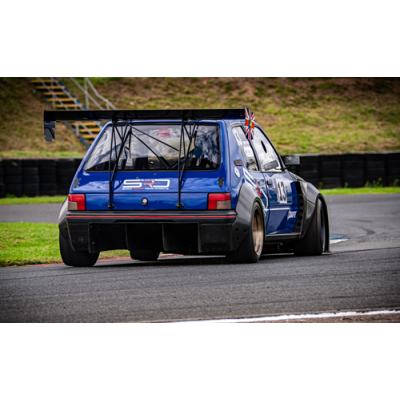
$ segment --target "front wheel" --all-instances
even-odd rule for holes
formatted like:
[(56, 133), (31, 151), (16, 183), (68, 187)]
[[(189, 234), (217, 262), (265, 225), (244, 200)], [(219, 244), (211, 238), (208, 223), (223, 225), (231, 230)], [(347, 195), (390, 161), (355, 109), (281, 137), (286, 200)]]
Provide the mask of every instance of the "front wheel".
[(327, 233), (327, 229), (325, 213), (325, 209), (323, 204), (321, 200), (317, 200), (316, 209), (313, 217), (307, 232), (304, 238), (294, 243), (293, 249), (295, 255), (321, 255), (326, 248)]
[(144, 250), (136, 250), (130, 252), (131, 258), (134, 259), (142, 261), (153, 261), (157, 260), (159, 256), (159, 252), (158, 251)]
[(99, 256), (99, 252), (95, 253), (91, 253), (84, 251), (74, 251), (70, 246), (67, 240), (62, 236), (61, 232), (59, 232), (59, 244), (61, 256), (63, 261), (66, 265), (78, 267), (85, 266), (93, 266), (96, 262)]
[(227, 259), (229, 262), (242, 263), (256, 263), (260, 258), (263, 249), (264, 241), (264, 220), (261, 208), (259, 204), (255, 201), (252, 212), (252, 217), (251, 221), (247, 235), (237, 250), (227, 254)]

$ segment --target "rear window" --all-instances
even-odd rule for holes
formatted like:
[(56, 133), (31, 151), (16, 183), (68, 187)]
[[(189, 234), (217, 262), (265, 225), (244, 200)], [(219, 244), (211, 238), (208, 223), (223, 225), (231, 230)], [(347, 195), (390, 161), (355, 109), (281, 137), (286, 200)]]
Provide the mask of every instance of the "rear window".
[[(142, 125), (122, 124), (117, 127), (114, 137), (113, 143), (111, 147), (112, 134), (112, 126), (107, 127), (92, 152), (85, 166), (85, 171), (105, 171), (109, 169), (110, 153), (111, 148), (111, 169), (115, 167), (115, 161), (121, 149), (122, 138), (127, 136), (118, 164), (117, 170), (160, 170), (177, 169), (178, 163), (181, 128), (181, 124), (146, 124)], [(219, 130), (217, 125), (198, 125), (187, 125), (187, 130), (191, 129), (194, 133), (194, 139), (190, 145), (189, 137), (186, 131), (184, 130), (181, 152), (181, 163), (183, 162), (185, 151), (189, 150), (188, 156), (185, 167), (186, 170), (208, 170), (220, 168), (220, 149)]]

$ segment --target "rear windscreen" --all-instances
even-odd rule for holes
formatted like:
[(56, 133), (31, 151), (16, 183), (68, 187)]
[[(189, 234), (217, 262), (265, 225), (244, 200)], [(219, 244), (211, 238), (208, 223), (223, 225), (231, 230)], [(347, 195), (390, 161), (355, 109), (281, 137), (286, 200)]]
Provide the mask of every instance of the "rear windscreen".
[[(91, 154), (85, 166), (85, 171), (104, 171), (109, 170), (110, 154), (111, 150), (111, 168), (113, 169), (118, 155), (121, 151), (117, 170), (160, 170), (177, 169), (178, 165), (181, 131), (181, 125), (175, 124), (134, 125), (130, 124), (121, 124), (116, 129), (112, 140), (112, 125), (106, 128)], [(184, 156), (188, 150), (188, 155), (185, 165), (185, 170), (197, 170), (218, 169), (220, 161), (220, 149), (219, 130), (217, 125), (189, 125), (184, 129), (181, 147), (181, 168)], [(191, 143), (187, 131), (191, 132), (194, 138)], [(122, 138), (126, 139), (121, 150)]]

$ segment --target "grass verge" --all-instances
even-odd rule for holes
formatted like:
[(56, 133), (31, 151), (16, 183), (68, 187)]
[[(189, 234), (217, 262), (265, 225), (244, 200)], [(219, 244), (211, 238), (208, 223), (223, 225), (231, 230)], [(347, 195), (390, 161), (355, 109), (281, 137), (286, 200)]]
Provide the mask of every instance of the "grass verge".
[(77, 152), (68, 152), (46, 151), (0, 151), (0, 157), (7, 158), (28, 158), (26, 157), (39, 159), (46, 158), (61, 158), (65, 157), (74, 158), (84, 158), (85, 152), (83, 151), (79, 153)]
[(19, 198), (15, 197), (9, 197), (1, 198), (0, 201), (0, 205), (10, 205), (27, 204), (31, 204), (54, 203), (63, 203), (66, 198), (66, 196), (39, 196), (37, 197), (23, 197)]
[[(400, 150), (400, 78), (284, 78), (260, 77), (256, 78), (168, 77), (125, 78), (103, 77), (91, 79), (100, 95), (105, 96), (119, 109), (201, 109), (250, 107), (255, 114), (255, 119), (267, 133), (277, 149), (282, 154), (311, 153), (343, 153)], [(40, 155), (61, 156), (84, 155), (87, 149), (63, 123), (57, 123), (57, 139), (53, 142), (44, 142), (43, 137), (43, 109), (49, 109), (49, 105), (43, 102), (26, 78), (0, 78), (0, 155), (7, 157), (36, 157)], [(80, 102), (85, 100), (79, 95)], [(67, 87), (72, 88), (66, 80)]]
[[(48, 264), (62, 262), (59, 249), (58, 236), (58, 224), (34, 223), (0, 223), (0, 267), (11, 266), (17, 266), (35, 264)], [(100, 253), (100, 258), (129, 257), (129, 252), (126, 250), (114, 250)]]
[(396, 186), (397, 187), (372, 187), (354, 188), (350, 188), (328, 189), (320, 189), (320, 192), (324, 195), (343, 195), (350, 194), (354, 195), (363, 194), (377, 194), (396, 193), (400, 193), (400, 187)]

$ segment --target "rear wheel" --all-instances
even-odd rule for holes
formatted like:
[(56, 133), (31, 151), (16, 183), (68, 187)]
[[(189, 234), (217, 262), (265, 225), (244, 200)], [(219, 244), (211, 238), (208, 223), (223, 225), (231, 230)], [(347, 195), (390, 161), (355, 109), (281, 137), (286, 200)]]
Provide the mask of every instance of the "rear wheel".
[(294, 243), (294, 251), (295, 255), (321, 255), (326, 248), (326, 232), (327, 234), (326, 227), (325, 209), (321, 200), (317, 200), (317, 203), (315, 212), (307, 232), (304, 238)]
[(253, 207), (251, 223), (249, 227), (249, 231), (246, 236), (242, 243), (236, 251), (227, 254), (227, 260), (230, 262), (252, 263), (256, 263), (259, 259), (261, 255), (263, 247), (264, 241), (264, 221), (260, 205), (256, 202)]
[(60, 231), (59, 236), (59, 243), (61, 256), (63, 261), (66, 265), (79, 267), (82, 266), (93, 266), (96, 262), (99, 256), (99, 252), (95, 253), (91, 253), (84, 251), (74, 251), (71, 247), (66, 239), (62, 235)]
[(159, 256), (159, 252), (158, 251), (144, 250), (136, 250), (130, 252), (131, 258), (134, 259), (142, 261), (153, 261), (157, 260)]

